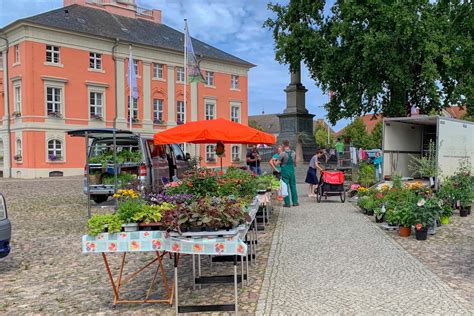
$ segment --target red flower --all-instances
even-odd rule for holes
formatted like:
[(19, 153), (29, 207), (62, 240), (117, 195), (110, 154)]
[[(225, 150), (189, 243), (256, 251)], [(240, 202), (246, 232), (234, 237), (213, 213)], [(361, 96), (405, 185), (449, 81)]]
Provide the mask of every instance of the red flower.
[(173, 251), (178, 252), (180, 251), (180, 245), (178, 243), (174, 243), (176, 244), (173, 244), (172, 249)]
[(215, 244), (215, 249), (217, 253), (221, 253), (223, 252), (225, 247), (224, 244), (220, 243), (216, 243), (218, 244)]
[(160, 249), (161, 245), (161, 242), (158, 240), (152, 240), (152, 245), (153, 249)]
[(224, 171), (220, 171), (219, 170), (218, 175), (224, 175)]
[(252, 177), (256, 177), (256, 174), (254, 173), (251, 174)]
[(422, 224), (418, 223), (417, 225), (416, 223), (416, 228), (418, 231), (421, 230), (422, 226)]
[(186, 184), (190, 187), (194, 186), (193, 185), (191, 181), (187, 181)]
[(111, 251), (116, 251), (116, 244), (114, 243), (110, 243), (108, 248), (110, 252)]

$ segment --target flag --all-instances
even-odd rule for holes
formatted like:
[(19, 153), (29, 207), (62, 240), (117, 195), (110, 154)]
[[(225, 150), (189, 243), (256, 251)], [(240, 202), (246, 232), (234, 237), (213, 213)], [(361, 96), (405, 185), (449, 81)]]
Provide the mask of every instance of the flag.
[(138, 90), (136, 76), (134, 64), (131, 47), (130, 48), (129, 63), (128, 67), (128, 71), (130, 90), (131, 95), (135, 100), (138, 99), (139, 95)]
[(188, 74), (189, 82), (205, 82), (205, 81), (201, 73), (198, 62), (193, 49), (191, 38), (189, 34), (187, 24), (186, 24), (185, 28), (186, 44), (187, 62), (187, 66), (186, 64)]

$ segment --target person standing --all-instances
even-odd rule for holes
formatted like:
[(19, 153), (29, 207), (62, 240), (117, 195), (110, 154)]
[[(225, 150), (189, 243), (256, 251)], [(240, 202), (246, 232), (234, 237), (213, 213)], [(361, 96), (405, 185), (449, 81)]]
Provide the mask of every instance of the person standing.
[(294, 151), (290, 149), (290, 145), (288, 140), (283, 140), (283, 151), (280, 155), (279, 158), (281, 169), (281, 174), (282, 180), (286, 183), (288, 187), (289, 195), (284, 198), (284, 207), (290, 207), (290, 194), (293, 206), (299, 206), (296, 185), (295, 166), (296, 168), (296, 155)]
[(283, 150), (281, 145), (278, 145), (277, 148), (277, 153), (274, 154), (269, 162), (269, 163), (273, 170), (273, 175), (279, 179), (281, 178), (281, 168), (279, 158)]
[(335, 145), (336, 150), (337, 162), (338, 166), (341, 167), (342, 167), (343, 163), (344, 147), (345, 147), (344, 142), (341, 141), (341, 138), (337, 138), (337, 141)]
[(324, 151), (322, 149), (318, 149), (316, 153), (311, 159), (309, 165), (306, 177), (305, 182), (309, 184), (308, 193), (308, 197), (315, 197), (314, 191), (316, 186), (318, 185), (317, 170), (322, 171), (323, 171), (319, 161), (320, 157), (324, 155)]
[(246, 156), (247, 164), (252, 172), (256, 174), (257, 175), (261, 175), (261, 169), (260, 165), (261, 159), (256, 145), (252, 145), (252, 148), (248, 151)]

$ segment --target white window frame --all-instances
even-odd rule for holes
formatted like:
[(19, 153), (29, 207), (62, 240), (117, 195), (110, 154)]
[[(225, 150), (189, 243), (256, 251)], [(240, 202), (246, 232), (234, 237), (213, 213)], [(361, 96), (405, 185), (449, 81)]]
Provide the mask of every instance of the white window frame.
[(89, 69), (92, 70), (102, 70), (102, 54), (100, 53), (93, 52), (89, 52)]
[(164, 64), (158, 63), (153, 63), (153, 79), (158, 80), (164, 80)]
[(205, 104), (205, 120), (212, 120), (216, 119), (216, 106), (215, 102), (210, 102), (206, 101)]
[[(105, 120), (105, 91), (101, 89), (91, 88), (88, 89), (89, 118), (95, 118), (98, 119), (99, 115), (102, 120)], [(100, 105), (97, 101), (97, 96), (101, 94), (101, 100)], [(93, 95), (94, 97), (94, 104), (91, 102), (92, 98)], [(91, 112), (94, 107), (94, 113)], [(100, 111), (96, 111), (96, 109), (100, 109)], [(96, 115), (96, 117), (93, 117), (93, 115)], [(101, 112), (99, 113), (96, 112)]]
[(15, 143), (15, 156), (19, 156), (18, 155), (22, 158), (16, 161), (18, 162), (22, 162), (23, 161), (22, 140), (20, 137), (17, 137)]
[[(231, 148), (231, 158), (232, 162), (240, 162), (241, 160), (241, 146), (239, 145), (232, 145)], [(236, 153), (234, 149), (238, 149), (236, 151)], [(238, 157), (238, 161), (237, 159)]]
[(134, 69), (136, 77), (139, 77), (139, 61), (137, 59), (133, 59), (134, 65)]
[[(47, 43), (46, 48), (46, 54), (45, 59), (46, 64), (52, 64), (59, 65), (60, 63), (60, 47), (52, 45), (48, 45)], [(47, 59), (50, 58), (50, 60)]]
[[(63, 162), (64, 160), (64, 149), (63, 142), (65, 142), (61, 139), (55, 138), (49, 138), (51, 139), (47, 139), (46, 145), (46, 149), (47, 161), (50, 162)], [(60, 159), (52, 160), (50, 158), (50, 151), (54, 156), (58, 157), (59, 155)], [(54, 148), (50, 148), (50, 142), (52, 142)]]
[(232, 74), (231, 77), (231, 89), (234, 90), (239, 90), (239, 76), (237, 75)]
[(158, 125), (158, 121), (164, 122), (163, 110), (163, 106), (164, 100), (162, 99), (154, 98), (153, 101), (153, 122)]
[(13, 87), (14, 107), (14, 112), (19, 112), (21, 115), (22, 105), (22, 96), (21, 81), (17, 81), (13, 83)]
[[(234, 122), (241, 123), (241, 104), (237, 102), (230, 102), (230, 120)], [(237, 108), (238, 110), (238, 115), (237, 120), (233, 120), (235, 119), (233, 111), (234, 108)]]
[[(212, 163), (216, 162), (216, 156), (215, 149), (215, 145), (206, 145), (206, 162), (210, 162)], [(214, 160), (210, 160), (211, 156), (213, 159)]]
[(181, 121), (181, 123), (185, 123), (186, 121), (186, 109), (184, 103), (184, 101), (177, 101), (176, 104), (176, 122)]
[(17, 45), (14, 45), (14, 57), (15, 57), (14, 61), (14, 65), (19, 64), (20, 64), (21, 60), (20, 59), (20, 48), (19, 44), (15, 44)]
[[(139, 120), (138, 105), (138, 99), (136, 99), (132, 98), (133, 102), (132, 116), (132, 120), (138, 121)], [(130, 120), (129, 116), (130, 112), (130, 99), (128, 96), (127, 101), (127, 122), (131, 121)]]
[(212, 87), (216, 86), (214, 84), (214, 72), (208, 71), (206, 71), (206, 86)]
[(181, 67), (177, 66), (176, 69), (176, 81), (182, 83), (184, 82), (185, 78), (185, 72), (184, 67)]
[[(47, 85), (45, 91), (46, 89), (45, 101), (46, 99), (46, 112), (48, 116), (51, 113), (55, 113), (62, 114), (63, 112), (64, 88), (62, 87), (57, 86), (53, 85)], [(59, 96), (59, 101), (51, 100), (53, 101), (48, 101), (48, 89), (53, 89), (50, 91), (55, 91), (54, 96), (60, 95)], [(53, 107), (51, 112), (48, 106), (50, 102)]]

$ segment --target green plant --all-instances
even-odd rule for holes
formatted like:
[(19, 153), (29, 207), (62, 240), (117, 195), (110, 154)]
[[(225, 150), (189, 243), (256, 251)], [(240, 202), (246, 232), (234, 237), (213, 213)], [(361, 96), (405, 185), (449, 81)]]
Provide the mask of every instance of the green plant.
[(361, 185), (365, 187), (369, 187), (375, 183), (376, 182), (375, 173), (375, 166), (367, 163), (362, 163), (359, 170), (358, 177), (358, 181)]
[(471, 169), (472, 169), (471, 165), (467, 159), (461, 160), (458, 168), (455, 173), (451, 178), (452, 183), (453, 181), (455, 199), (458, 200), (463, 208), (471, 205), (474, 194), (473, 184), (473, 180), (471, 176)]
[(133, 199), (128, 199), (120, 200), (118, 204), (117, 215), (122, 221), (126, 223), (130, 223), (134, 221), (134, 216), (140, 212), (145, 204), (145, 203), (142, 199), (138, 198), (131, 198)]
[(395, 210), (396, 215), (398, 218), (400, 225), (404, 227), (411, 227), (415, 222), (415, 217), (412, 210), (412, 205), (409, 203), (404, 203)]
[(434, 141), (430, 140), (429, 147), (427, 155), (419, 158), (412, 155), (410, 155), (411, 159), (408, 167), (414, 177), (418, 176), (421, 177), (436, 177), (438, 174), (438, 167), (436, 159), (436, 153)]
[(171, 204), (164, 202), (163, 204), (159, 205), (143, 205), (140, 211), (139, 211), (133, 215), (132, 219), (137, 222), (148, 223), (153, 223), (160, 222), (162, 217), (162, 213), (165, 211), (171, 210), (171, 209), (175, 208), (175, 206)]
[(385, 220), (389, 225), (393, 226), (398, 225), (399, 221), (398, 213), (393, 209), (387, 209), (386, 213), (385, 214)]
[(412, 208), (414, 218), (414, 222), (417, 226), (417, 229), (428, 227), (432, 225), (434, 221), (441, 213), (441, 204), (438, 198), (434, 196), (422, 197), (424, 196), (418, 196), (418, 199), (409, 204)]
[(88, 226), (88, 234), (94, 236), (98, 235), (104, 231), (104, 226), (107, 225), (107, 229), (109, 233), (121, 232), (121, 226), (123, 222), (119, 217), (113, 214), (94, 214), (88, 221), (87, 228)]

